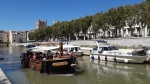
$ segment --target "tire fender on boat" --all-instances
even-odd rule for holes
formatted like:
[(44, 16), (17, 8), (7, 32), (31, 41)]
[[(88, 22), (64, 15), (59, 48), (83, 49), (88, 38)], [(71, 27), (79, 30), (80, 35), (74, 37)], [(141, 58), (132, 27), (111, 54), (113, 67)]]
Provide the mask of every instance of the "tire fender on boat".
[(127, 63), (128, 63), (128, 59), (124, 59), (124, 62)]

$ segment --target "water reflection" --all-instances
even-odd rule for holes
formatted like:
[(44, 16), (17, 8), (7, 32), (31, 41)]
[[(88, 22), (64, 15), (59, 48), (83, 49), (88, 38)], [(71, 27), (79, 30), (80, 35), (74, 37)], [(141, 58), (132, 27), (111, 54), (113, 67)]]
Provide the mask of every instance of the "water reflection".
[(13, 84), (50, 84), (48, 83), (57, 84), (149, 84), (150, 80), (150, 64), (128, 64), (122, 63), (108, 62), (95, 60), (93, 61), (89, 59), (89, 56), (78, 57), (78, 73), (73, 76), (63, 76), (43, 75), (36, 71), (34, 71), (31, 69), (24, 69), (20, 68), (21, 64), (20, 63), (20, 57), (19, 59), (20, 53), (21, 53), (25, 51), (25, 49), (24, 48), (12, 47), (2, 47), (4, 48), (0, 48), (0, 53), (3, 57), (4, 55), (4, 60), (0, 60), (0, 66), (12, 83)]
[(2, 68), (2, 69), (6, 75), (10, 80), (12, 84), (46, 84), (50, 83), (55, 84), (77, 84), (76, 76), (59, 76), (45, 75), (41, 75), (38, 71), (34, 71), (31, 69), (22, 69), (21, 67), (20, 58), (20, 54), (25, 51), (25, 48), (15, 47), (2, 47), (4, 48), (0, 48), (0, 54), (4, 56), (4, 60), (0, 61), (0, 68)]
[(112, 81), (109, 83), (115, 83), (119, 84), (119, 82), (122, 83), (120, 82), (128, 83), (132, 84), (133, 83), (141, 84), (142, 83), (144, 84), (149, 81), (150, 75), (150, 65), (148, 64), (128, 64), (120, 63), (110, 62), (95, 60), (90, 60), (91, 64), (90, 62), (90, 66), (95, 72), (96, 77), (97, 75), (97, 80), (99, 80), (103, 82), (106, 82), (106, 78), (110, 80), (108, 81)]
[(7, 71), (12, 70), (17, 70), (21, 67), (19, 67), (20, 63), (20, 59), (18, 55), (19, 52), (16, 50), (19, 50), (14, 48), (13, 50), (15, 51), (15, 50), (17, 51), (10, 54), (9, 52), (9, 50), (10, 52), (9, 47), (2, 47), (0, 50), (0, 54), (1, 54), (3, 58), (4, 56), (4, 60), (0, 60), (0, 66), (2, 69)]
[(12, 54), (17, 53), (15, 54), (21, 53), (26, 51), (27, 50), (23, 47), (8, 47), (8, 53), (10, 54)]
[(38, 71), (34, 71), (30, 69), (22, 69), (22, 72), (24, 72), (24, 74), (27, 78), (29, 82), (29, 84), (50, 84), (48, 83), (57, 84), (77, 84), (77, 81), (76, 76), (72, 76), (68, 75), (69, 76), (65, 75), (48, 75), (44, 74), (44, 75), (39, 73)]

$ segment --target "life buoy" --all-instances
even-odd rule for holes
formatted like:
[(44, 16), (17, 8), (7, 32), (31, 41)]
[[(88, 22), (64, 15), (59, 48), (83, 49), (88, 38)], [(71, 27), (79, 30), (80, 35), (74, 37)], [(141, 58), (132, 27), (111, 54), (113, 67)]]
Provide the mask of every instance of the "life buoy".
[(124, 62), (127, 63), (128, 63), (128, 59), (124, 59)]

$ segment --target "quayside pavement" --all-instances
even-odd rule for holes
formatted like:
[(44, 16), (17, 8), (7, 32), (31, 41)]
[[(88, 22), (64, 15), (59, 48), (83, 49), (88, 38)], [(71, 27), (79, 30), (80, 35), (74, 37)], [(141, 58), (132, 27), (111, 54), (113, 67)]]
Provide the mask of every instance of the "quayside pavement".
[(11, 83), (4, 73), (0, 67), (0, 84), (11, 84)]

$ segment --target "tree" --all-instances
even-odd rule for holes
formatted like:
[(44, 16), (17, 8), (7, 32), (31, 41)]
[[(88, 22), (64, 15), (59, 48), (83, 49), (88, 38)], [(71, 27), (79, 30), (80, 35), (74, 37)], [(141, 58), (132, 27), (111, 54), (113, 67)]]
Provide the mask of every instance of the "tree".
[(103, 13), (102, 17), (101, 21), (102, 19), (101, 27), (100, 27), (103, 31), (103, 33), (104, 31), (103, 36), (105, 36), (105, 32), (108, 30), (110, 25), (108, 24), (109, 18), (108, 17), (108, 13), (106, 12), (104, 13)]
[(70, 26), (72, 26), (70, 21), (66, 21), (64, 24), (64, 30), (63, 28), (64, 35), (67, 39), (68, 37), (69, 42), (70, 40), (71, 35), (73, 35), (74, 34), (72, 30), (72, 27)]
[[(146, 1), (140, 4), (140, 20), (142, 28), (145, 28), (147, 26), (149, 29), (150, 25), (150, 0), (146, 0)], [(150, 32), (149, 31), (149, 33), (150, 33)]]
[(119, 30), (127, 24), (125, 24), (125, 20), (124, 7), (122, 6), (118, 7), (117, 9), (113, 8), (111, 8), (108, 12), (109, 22), (107, 23), (115, 28), (115, 37), (118, 37), (118, 30), (121, 31)]
[(127, 22), (127, 26), (128, 25), (131, 32), (131, 36), (133, 36), (133, 30), (132, 26), (133, 26), (140, 21), (138, 21), (139, 15), (139, 10), (138, 5), (132, 5), (134, 6), (128, 5), (125, 7), (126, 20), (125, 21)]
[(62, 31), (62, 27), (60, 22), (57, 23), (56, 22), (53, 26), (52, 24), (52, 36), (53, 38), (57, 38), (57, 40), (60, 36), (61, 38), (63, 34)]
[(52, 27), (50, 26), (46, 26), (48, 27), (44, 28), (44, 35), (45, 33), (44, 37), (45, 35), (45, 40), (47, 41), (51, 39), (52, 35)]
[(46, 35), (44, 29), (46, 28), (38, 28), (37, 31), (39, 40), (43, 41), (44, 40), (45, 40)]
[(72, 27), (72, 31), (75, 33), (76, 39), (77, 40), (78, 40), (77, 37), (78, 36), (80, 31), (81, 31), (80, 26), (79, 27), (80, 22), (77, 18), (76, 20), (72, 20), (71, 23)]
[[(107, 30), (109, 29), (108, 18), (107, 14), (108, 16), (107, 12), (103, 13), (104, 12), (99, 12), (101, 13), (97, 13), (94, 17), (93, 15), (93, 24), (92, 22), (93, 28), (93, 30), (96, 34), (100, 29), (103, 30), (104, 33), (103, 34), (104, 37), (106, 30)], [(95, 35), (95, 37), (96, 37), (96, 36)]]
[(92, 16), (86, 16), (80, 21), (82, 21), (81, 24), (82, 33), (84, 34), (84, 41), (85, 39), (88, 28), (91, 26), (92, 20)]
[(35, 40), (35, 37), (34, 32), (29, 32), (28, 37), (29, 35), (29, 40)]
[(102, 14), (104, 13), (100, 12), (102, 13), (98, 13), (93, 16), (92, 25), (92, 30), (94, 34), (94, 39), (96, 39), (96, 32), (97, 34), (101, 26), (102, 22), (101, 17), (102, 19)]

